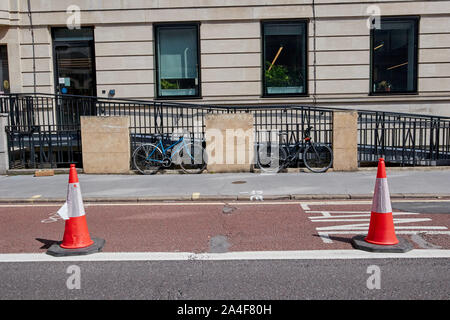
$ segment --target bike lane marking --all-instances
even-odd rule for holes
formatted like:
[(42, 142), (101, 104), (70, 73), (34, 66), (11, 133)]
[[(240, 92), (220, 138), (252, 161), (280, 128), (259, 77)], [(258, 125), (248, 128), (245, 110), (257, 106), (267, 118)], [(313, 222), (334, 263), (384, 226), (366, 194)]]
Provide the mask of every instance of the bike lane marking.
[[(317, 234), (322, 240), (324, 244), (334, 244), (336, 240), (345, 240), (349, 241), (353, 235), (360, 234), (367, 234), (371, 215), (370, 209), (370, 205), (366, 204), (344, 203), (330, 205), (323, 202), (321, 203), (307, 203), (309, 210), (304, 210), (307, 215), (310, 222), (317, 225), (315, 228)], [(422, 238), (423, 235), (432, 236), (443, 236), (450, 235), (448, 215), (442, 214), (429, 214), (410, 212), (393, 211), (393, 215), (396, 234), (410, 236), (411, 240), (417, 245), (422, 248), (442, 247), (443, 243), (445, 247), (449, 247), (448, 239), (439, 239), (440, 245), (436, 246)], [(341, 238), (342, 235), (347, 238)], [(304, 204), (301, 208), (305, 208)]]

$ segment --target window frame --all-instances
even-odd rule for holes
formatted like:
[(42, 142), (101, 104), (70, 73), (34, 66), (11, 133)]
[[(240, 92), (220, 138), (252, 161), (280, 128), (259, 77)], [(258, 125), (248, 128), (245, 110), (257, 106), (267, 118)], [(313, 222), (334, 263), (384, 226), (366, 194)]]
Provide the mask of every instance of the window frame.
[[(6, 56), (6, 63), (7, 79), (9, 86), (8, 90), (4, 88), (3, 87), (3, 83), (0, 83), (0, 91), (2, 88), (4, 89), (3, 92), (3, 94), (10, 94), (11, 92), (11, 86), (9, 62), (9, 57), (8, 44), (6, 43), (0, 43), (0, 47), (4, 47), (5, 48)], [(0, 64), (0, 68), (3, 68), (2, 64), (1, 66)], [(1, 79), (4, 81), (5, 81), (5, 79)]]
[[(154, 96), (156, 100), (164, 100), (197, 99), (202, 99), (202, 90), (201, 71), (201, 67), (200, 26), (200, 22), (184, 22), (180, 23), (153, 23), (154, 55), (154, 74), (155, 92)], [(159, 73), (158, 52), (159, 44), (158, 29), (161, 27), (195, 27), (197, 34), (197, 64), (198, 86), (197, 95), (185, 95), (165, 96), (161, 96), (159, 91)]]
[[(300, 19), (289, 19), (261, 20), (260, 26), (261, 42), (261, 87), (262, 91), (261, 98), (278, 98), (301, 97), (309, 97), (309, 56), (309, 28), (308, 30), (309, 23), (309, 19), (305, 18)], [(304, 24), (305, 30), (305, 47), (304, 51), (305, 57), (305, 88), (304, 93), (294, 93), (278, 94), (280, 93), (272, 94), (266, 94), (265, 67), (265, 38), (264, 29), (265, 25), (276, 24), (298, 24), (300, 23)]]
[(71, 43), (76, 44), (89, 43), (91, 51), (92, 57), (92, 67), (93, 71), (92, 74), (94, 86), (93, 95), (92, 97), (97, 97), (98, 93), (97, 73), (95, 44), (96, 46), (95, 35), (95, 26), (89, 25), (81, 26), (81, 29), (91, 29), (93, 38), (90, 40), (55, 40), (55, 31), (59, 29), (67, 29), (67, 27), (59, 27), (61, 26), (50, 27), (50, 31), (52, 44), (51, 43), (52, 48), (53, 80), (54, 78), (53, 89), (55, 94), (63, 95), (62, 93), (58, 93), (58, 87), (59, 83), (58, 78), (58, 69), (56, 52), (56, 48), (58, 44), (64, 44)]
[(415, 90), (413, 91), (406, 91), (384, 92), (374, 92), (373, 87), (374, 57), (373, 53), (374, 45), (374, 36), (375, 28), (370, 28), (370, 68), (369, 91), (369, 96), (383, 96), (406, 95), (418, 95), (419, 93), (418, 83), (419, 67), (419, 30), (420, 16), (380, 16), (380, 23), (385, 22), (412, 21), (415, 23), (414, 30), (415, 34), (414, 39), (415, 42), (414, 47), (415, 54), (414, 67), (414, 83), (413, 83)]

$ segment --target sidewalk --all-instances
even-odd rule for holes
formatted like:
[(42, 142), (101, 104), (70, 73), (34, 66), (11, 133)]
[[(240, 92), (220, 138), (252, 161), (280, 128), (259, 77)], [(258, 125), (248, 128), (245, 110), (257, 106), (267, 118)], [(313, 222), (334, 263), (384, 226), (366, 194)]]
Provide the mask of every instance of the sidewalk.
[[(241, 173), (187, 175), (189, 174), (173, 174), (145, 176), (141, 175), (96, 175), (78, 174), (84, 201), (90, 202), (115, 201), (128, 201), (132, 202), (147, 201), (225, 200), (223, 201), (242, 200), (261, 200), (255, 197), (262, 196), (264, 200), (293, 199), (371, 199), (376, 179), (376, 170), (362, 170), (354, 172), (330, 172), (319, 174), (306, 172), (273, 174)], [(31, 175), (0, 176), (0, 203), (29, 202), (64, 202), (66, 196), (68, 180), (68, 174), (58, 174), (50, 177), (35, 177)], [(387, 177), (392, 198), (426, 197), (439, 198), (450, 198), (450, 169), (407, 169), (387, 168)]]

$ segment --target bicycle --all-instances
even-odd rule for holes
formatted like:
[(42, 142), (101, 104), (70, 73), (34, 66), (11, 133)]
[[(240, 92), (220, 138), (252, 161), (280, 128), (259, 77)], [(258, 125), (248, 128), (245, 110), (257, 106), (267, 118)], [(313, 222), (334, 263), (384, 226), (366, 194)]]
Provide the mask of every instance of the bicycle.
[[(333, 158), (333, 153), (331, 149), (328, 145), (312, 142), (310, 133), (313, 128), (312, 125), (305, 130), (304, 136), (305, 146), (299, 141), (291, 147), (284, 145), (278, 145), (273, 153), (269, 144), (261, 145), (265, 148), (258, 148), (257, 153), (257, 165), (263, 172), (274, 172), (278, 173), (288, 167), (295, 162), (300, 161), (300, 155), (302, 155), (302, 159), (306, 167), (311, 171), (317, 173), (325, 172), (332, 166)], [(286, 135), (286, 133), (282, 133), (281, 135)]]
[(156, 144), (150, 143), (143, 144), (136, 148), (132, 156), (135, 168), (142, 174), (153, 174), (157, 172), (162, 168), (168, 168), (173, 164), (181, 165), (180, 166), (184, 172), (194, 174), (201, 173), (206, 167), (207, 162), (206, 153), (201, 143), (197, 142), (186, 142), (183, 135), (178, 141), (174, 142), (163, 143), (163, 138), (159, 136), (159, 140)]

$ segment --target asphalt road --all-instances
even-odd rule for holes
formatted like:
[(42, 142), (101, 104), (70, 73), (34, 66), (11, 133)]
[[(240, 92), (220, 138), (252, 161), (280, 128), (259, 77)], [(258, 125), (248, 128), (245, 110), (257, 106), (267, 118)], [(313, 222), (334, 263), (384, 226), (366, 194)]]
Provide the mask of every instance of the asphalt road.
[[(101, 300), (116, 299), (174, 300), (207, 299), (232, 300), (239, 299), (248, 300), (335, 299), (339, 300), (360, 299), (442, 299), (446, 300), (450, 298), (449, 259), (364, 259), (362, 260), (345, 260), (227, 261), (216, 262), (206, 261), (116, 262), (94, 262), (0, 263), (1, 280), (0, 287), (0, 299), (37, 299), (41, 300), (66, 299), (97, 299)], [(379, 288), (369, 289), (367, 285), (370, 274), (368, 268), (375, 265), (380, 268), (380, 277)], [(78, 267), (80, 277), (79, 288), (68, 289), (67, 283), (72, 274), (67, 269), (72, 266)]]

